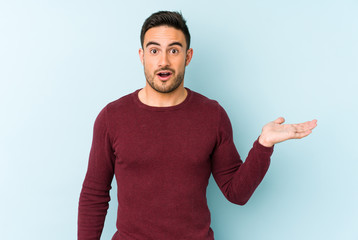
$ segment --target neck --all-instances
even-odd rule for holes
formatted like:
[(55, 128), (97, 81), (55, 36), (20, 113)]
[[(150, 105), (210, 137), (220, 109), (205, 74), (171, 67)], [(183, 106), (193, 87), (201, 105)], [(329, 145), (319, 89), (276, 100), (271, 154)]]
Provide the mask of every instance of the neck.
[(182, 85), (173, 91), (169, 93), (161, 93), (156, 91), (149, 86), (147, 84), (144, 88), (139, 91), (138, 96), (140, 101), (145, 104), (149, 106), (158, 107), (169, 107), (177, 105), (181, 103), (186, 99), (187, 95), (187, 91)]

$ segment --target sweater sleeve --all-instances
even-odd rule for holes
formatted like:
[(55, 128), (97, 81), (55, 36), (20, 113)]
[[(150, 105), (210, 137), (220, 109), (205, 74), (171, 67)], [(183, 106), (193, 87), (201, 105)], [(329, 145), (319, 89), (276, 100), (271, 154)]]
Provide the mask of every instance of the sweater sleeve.
[(215, 180), (225, 197), (231, 202), (236, 204), (243, 205), (248, 201), (258, 186), (261, 182), (267, 171), (270, 163), (270, 158), (273, 152), (273, 147), (266, 147), (262, 145), (256, 140), (244, 163), (241, 159), (234, 144), (231, 123), (224, 109), (219, 105), (219, 116), (217, 136), (217, 142), (212, 157), (212, 172)]
[(101, 235), (110, 199), (109, 192), (114, 173), (114, 161), (115, 159), (108, 130), (107, 121), (107, 108), (104, 108), (97, 117), (94, 125), (93, 138), (90, 153), (87, 171), (82, 187), (79, 200), (78, 219), (78, 240), (99, 240)]

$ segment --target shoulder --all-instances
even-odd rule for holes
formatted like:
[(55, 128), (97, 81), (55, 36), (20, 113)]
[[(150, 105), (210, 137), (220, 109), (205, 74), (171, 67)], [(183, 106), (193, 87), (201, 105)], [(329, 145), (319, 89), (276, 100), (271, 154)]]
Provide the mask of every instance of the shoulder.
[(97, 121), (106, 122), (110, 122), (120, 117), (126, 116), (126, 114), (130, 112), (133, 107), (133, 94), (138, 91), (134, 92), (121, 97), (118, 99), (108, 103), (105, 107), (102, 108), (97, 117)]
[(228, 116), (224, 108), (220, 105), (218, 101), (209, 98), (201, 94), (194, 91), (190, 91), (192, 92), (191, 94), (192, 110), (196, 112), (196, 114), (200, 115), (208, 120), (212, 121), (216, 124), (214, 125), (218, 125), (222, 124), (219, 122), (223, 121), (227, 121), (228, 117)]
[(194, 106), (197, 111), (201, 112), (205, 112), (206, 114), (210, 114), (211, 118), (218, 119), (218, 121), (222, 118), (227, 118), (228, 116), (224, 108), (220, 105), (218, 101), (209, 98), (201, 94), (194, 91), (191, 91), (192, 99), (192, 106)]
[(211, 113), (215, 113), (216, 115), (220, 119), (225, 118), (223, 119), (228, 118), (228, 116), (225, 110), (220, 104), (218, 101), (211, 99), (199, 93), (192, 91), (191, 90), (193, 97), (193, 102), (197, 102), (197, 104), (201, 105), (200, 107), (211, 111)]
[(105, 108), (107, 108), (109, 111), (118, 108), (124, 108), (128, 106), (129, 105), (133, 104), (133, 94), (138, 91), (136, 91), (134, 92), (121, 97), (120, 98), (109, 103), (107, 105)]
[(205, 109), (216, 111), (220, 108), (221, 108), (220, 104), (215, 100), (209, 98), (197, 92), (190, 90), (191, 92), (192, 103), (197, 106), (207, 108)]
[(134, 102), (133, 97), (135, 93), (139, 91), (137, 90), (134, 92), (133, 92), (121, 97), (118, 99), (108, 103), (103, 109), (102, 112), (104, 111), (108, 113), (107, 114), (111, 116), (115, 115), (119, 113), (125, 113), (133, 109)]
[(220, 135), (217, 136), (224, 134), (231, 134), (231, 125), (230, 120), (224, 108), (216, 101), (196, 92), (192, 91), (192, 100), (195, 104), (196, 112), (202, 117), (206, 119), (206, 122), (211, 122), (216, 129), (218, 134)]

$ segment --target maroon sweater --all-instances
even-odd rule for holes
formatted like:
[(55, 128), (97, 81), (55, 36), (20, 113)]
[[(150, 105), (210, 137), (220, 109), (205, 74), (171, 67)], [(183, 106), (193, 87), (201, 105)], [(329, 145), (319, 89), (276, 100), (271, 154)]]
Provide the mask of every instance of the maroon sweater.
[(118, 200), (117, 231), (112, 240), (166, 240), (171, 239), (214, 240), (213, 232), (210, 226), (210, 213), (207, 205), (206, 190), (211, 173), (222, 192), (230, 202), (241, 205), (247, 202), (263, 178), (268, 169), (273, 148), (267, 148), (255, 142), (245, 162), (243, 163), (234, 145), (230, 121), (223, 108), (216, 102), (188, 89), (188, 95), (184, 102), (172, 107), (152, 107), (142, 104), (138, 98), (138, 90), (107, 105), (100, 113), (95, 121), (93, 139), (87, 172), (79, 200), (78, 240), (99, 240), (110, 200), (109, 193), (113, 176), (115, 176), (118, 188), (117, 196)]

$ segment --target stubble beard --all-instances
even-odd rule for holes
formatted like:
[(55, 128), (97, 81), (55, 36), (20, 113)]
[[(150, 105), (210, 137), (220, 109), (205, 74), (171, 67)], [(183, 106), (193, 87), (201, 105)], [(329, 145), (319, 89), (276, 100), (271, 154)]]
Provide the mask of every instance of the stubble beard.
[(149, 73), (144, 69), (146, 79), (147, 83), (151, 86), (151, 88), (160, 93), (170, 93), (177, 89), (180, 86), (184, 79), (185, 69), (181, 72), (176, 75), (174, 70), (169, 68), (163, 68), (157, 71), (168, 70), (172, 72), (172, 84), (169, 84), (168, 81), (164, 82), (162, 82), (158, 79), (159, 84), (155, 83), (154, 77), (158, 76), (154, 73), (153, 75)]

